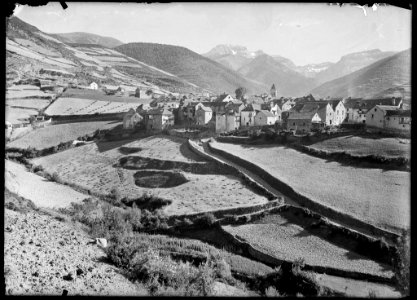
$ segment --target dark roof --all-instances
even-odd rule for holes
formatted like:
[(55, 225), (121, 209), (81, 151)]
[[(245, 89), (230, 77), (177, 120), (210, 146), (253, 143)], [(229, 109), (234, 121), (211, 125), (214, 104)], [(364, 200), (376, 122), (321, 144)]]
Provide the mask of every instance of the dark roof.
[(375, 106), (377, 107), (384, 111), (385, 115), (388, 116), (398, 116), (411, 117), (411, 110), (406, 110), (398, 108), (394, 106), (380, 105)]
[(335, 99), (327, 101), (329, 102), (333, 109), (334, 110), (335, 110), (337, 105), (343, 100), (341, 99)]
[(394, 110), (396, 111), (391, 110), (393, 111), (388, 111), (386, 112), (386, 116), (394, 116), (407, 117), (411, 117), (411, 110)]
[(398, 107), (401, 102), (401, 98), (392, 98), (370, 99), (361, 99), (356, 98), (354, 99), (346, 99), (344, 100), (344, 104), (346, 108), (359, 109), (368, 110), (372, 108), (377, 105), (392, 106), (393, 104), (393, 99), (394, 101), (394, 105)]
[(288, 119), (289, 120), (311, 120), (317, 112), (315, 111), (312, 111), (308, 112), (293, 112), (289, 114)]
[(296, 103), (294, 107), (291, 108), (291, 111), (299, 112), (300, 113), (315, 112), (326, 107), (328, 103), (327, 101), (310, 101), (306, 102), (300, 102)]
[(261, 106), (258, 104), (249, 104), (241, 111), (252, 111), (261, 110)]
[(229, 97), (229, 94), (224, 94), (220, 95), (215, 101), (217, 102), (218, 100), (219, 102), (224, 100), (228, 95)]
[(264, 110), (269, 110), (271, 107), (270, 103), (264, 103), (262, 104), (261, 105), (261, 109)]

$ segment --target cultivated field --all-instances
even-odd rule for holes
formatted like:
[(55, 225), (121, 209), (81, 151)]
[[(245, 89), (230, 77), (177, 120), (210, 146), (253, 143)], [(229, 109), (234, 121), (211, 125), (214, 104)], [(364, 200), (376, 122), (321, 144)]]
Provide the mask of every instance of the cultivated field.
[(25, 108), (41, 110), (50, 104), (49, 100), (38, 99), (34, 98), (36, 99), (20, 99), (6, 100), (6, 106), (22, 107)]
[(5, 187), (10, 191), (34, 202), (35, 205), (41, 207), (56, 208), (69, 207), (72, 202), (82, 202), (82, 200), (89, 197), (76, 191), (69, 187), (48, 181), (42, 177), (32, 173), (28, 172), (24, 166), (7, 160), (5, 160)]
[(45, 110), (45, 114), (52, 116), (57, 115), (84, 115), (97, 114), (116, 113), (120, 113), (127, 112), (131, 108), (136, 109), (142, 102), (138, 101), (134, 103), (113, 102), (107, 101), (91, 100), (76, 98), (59, 98)]
[(14, 124), (24, 123), (28, 123), (27, 119), (31, 116), (30, 115), (38, 114), (38, 113), (37, 109), (31, 109), (25, 108), (27, 109), (21, 108), (17, 108), (11, 107), (6, 105), (6, 110), (5, 114), (6, 120)]
[(6, 99), (19, 99), (32, 98), (36, 98), (51, 99), (53, 96), (53, 94), (42, 92), (44, 91), (36, 90), (27, 90), (24, 89), (20, 90), (8, 90), (6, 93)]
[(357, 156), (375, 155), (387, 157), (401, 157), (410, 158), (411, 145), (409, 139), (389, 138), (380, 138), (376, 139), (356, 136), (346, 136), (329, 139), (310, 145), (311, 148), (333, 152), (340, 152), (344, 151), (352, 155)]
[(148, 138), (132, 141), (126, 141), (95, 143), (89, 144), (32, 160), (35, 165), (42, 165), (47, 172), (52, 173), (57, 172), (63, 181), (75, 184), (97, 193), (108, 194), (114, 188), (118, 188), (122, 196), (132, 198), (140, 197), (144, 193), (149, 193), (165, 199), (171, 200), (172, 204), (165, 208), (167, 214), (180, 214), (206, 211), (229, 207), (261, 203), (266, 203), (268, 200), (249, 189), (233, 176), (216, 175), (205, 175), (195, 174), (178, 170), (189, 182), (170, 188), (144, 188), (136, 185), (134, 175), (139, 170), (131, 170), (112, 166), (117, 163), (121, 157), (125, 156), (120, 148), (138, 148), (142, 149), (135, 153), (130, 153), (129, 156), (137, 156), (154, 159), (201, 163), (200, 159), (183, 145), (186, 140), (162, 136), (153, 136)]
[(133, 97), (129, 97), (112, 95), (106, 95), (103, 91), (99, 90), (81, 89), (67, 89), (62, 95), (62, 97), (69, 98), (74, 98), (92, 100), (115, 102), (137, 103), (138, 105), (142, 103), (149, 103), (151, 100)]
[(317, 236), (309, 234), (301, 227), (297, 225), (286, 222), (282, 224), (250, 224), (235, 226), (222, 226), (226, 231), (250, 243), (256, 248), (277, 258), (282, 260), (293, 261), (300, 258), (304, 258), (306, 264), (318, 266), (330, 267), (349, 271), (353, 271), (382, 276), (391, 277), (393, 273), (387, 270), (388, 266), (380, 264), (360, 255), (337, 246)]
[(386, 171), (379, 169), (356, 168), (342, 165), (336, 162), (328, 162), (322, 159), (313, 157), (288, 148), (275, 146), (246, 146), (212, 142), (212, 146), (230, 153), (255, 164), (291, 187), (297, 192), (317, 202), (353, 216), (375, 225), (390, 228), (405, 228), (410, 226), (410, 172)]
[(63, 142), (67, 142), (88, 134), (94, 133), (98, 129), (108, 129), (116, 126), (120, 124), (113, 121), (98, 121), (96, 122), (86, 122), (52, 125), (34, 130), (20, 138), (13, 141), (7, 144), (7, 147), (14, 148), (20, 148), (25, 149), (30, 146), (38, 150), (55, 146)]

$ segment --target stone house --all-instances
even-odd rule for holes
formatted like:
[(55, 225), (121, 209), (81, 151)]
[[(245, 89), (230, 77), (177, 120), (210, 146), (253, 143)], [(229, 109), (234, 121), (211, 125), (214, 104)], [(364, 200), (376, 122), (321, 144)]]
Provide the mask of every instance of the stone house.
[(287, 129), (296, 131), (298, 133), (307, 133), (315, 129), (318, 129), (324, 127), (324, 123), (316, 111), (312, 111), (308, 112), (297, 112), (291, 113), (288, 117), (286, 124)]
[(366, 113), (366, 125), (370, 127), (380, 128), (382, 129), (398, 131), (410, 131), (411, 127), (411, 110), (404, 110), (399, 108), (395, 106), (376, 105)]
[(169, 110), (165, 108), (155, 108), (157, 109), (152, 109), (145, 112), (144, 123), (147, 130), (161, 130), (169, 127), (174, 125), (175, 120), (174, 119), (174, 114)]
[(249, 104), (241, 111), (240, 116), (240, 125), (243, 126), (255, 126), (255, 117), (257, 112), (261, 110), (261, 106), (258, 104)]
[(98, 88), (98, 84), (95, 82), (91, 82), (89, 86), (89, 88), (93, 90), (97, 90)]
[(123, 120), (123, 129), (131, 129), (135, 128), (137, 124), (143, 120), (143, 117), (132, 108), (124, 115)]
[(394, 106), (398, 108), (402, 107), (403, 102), (401, 98), (389, 98), (373, 99), (351, 98), (347, 98), (342, 100), (344, 105), (346, 109), (346, 114), (345, 123), (361, 123), (366, 124), (366, 115), (368, 111), (378, 105), (390, 106)]
[(220, 133), (232, 131), (239, 128), (240, 126), (240, 115), (232, 110), (231, 110), (227, 112), (222, 114), (216, 114), (216, 118), (215, 129), (216, 133)]
[(211, 108), (203, 105), (199, 105), (197, 110), (196, 111), (195, 116), (196, 124), (199, 125), (204, 125), (208, 123), (212, 118), (213, 113)]
[(276, 116), (271, 112), (267, 110), (261, 110), (257, 112), (255, 116), (254, 121), (255, 126), (273, 125), (276, 121)]

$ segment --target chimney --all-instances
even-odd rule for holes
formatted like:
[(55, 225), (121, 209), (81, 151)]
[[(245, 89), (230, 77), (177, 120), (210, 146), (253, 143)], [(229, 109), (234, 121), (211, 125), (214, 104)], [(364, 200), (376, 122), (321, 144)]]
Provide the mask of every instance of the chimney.
[(395, 106), (395, 97), (392, 97), (392, 105)]

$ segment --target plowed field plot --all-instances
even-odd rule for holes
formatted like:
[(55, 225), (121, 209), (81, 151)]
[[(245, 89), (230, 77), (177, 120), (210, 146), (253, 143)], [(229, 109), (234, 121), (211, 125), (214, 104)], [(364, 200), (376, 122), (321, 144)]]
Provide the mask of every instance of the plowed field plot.
[(250, 224), (235, 226), (222, 226), (226, 231), (250, 243), (257, 249), (282, 260), (293, 261), (303, 257), (307, 265), (327, 267), (382, 276), (389, 278), (394, 274), (389, 267), (335, 245), (326, 240), (314, 235), (309, 234), (301, 227), (297, 225), (289, 223), (283, 224)]
[(351, 136), (343, 136), (345, 137), (340, 137), (329, 139), (310, 145), (311, 148), (328, 151), (329, 152), (339, 152), (344, 151), (354, 156), (376, 155), (386, 157), (402, 157), (409, 158), (410, 156), (411, 144), (409, 139), (385, 138), (380, 138), (376, 139), (367, 137)]
[(9, 143), (5, 146), (12, 148), (20, 148), (25, 149), (30, 146), (38, 150), (51, 147), (56, 146), (62, 142), (68, 142), (82, 136), (93, 133), (98, 129), (108, 129), (116, 126), (120, 124), (112, 121), (98, 121), (96, 122), (86, 122), (52, 125), (34, 130), (20, 138)]
[[(127, 156), (136, 156), (154, 159), (201, 164), (205, 162), (189, 150), (185, 144), (187, 140), (165, 136), (153, 136), (135, 141), (124, 141), (90, 144), (67, 150), (62, 152), (32, 160), (35, 165), (42, 165), (47, 172), (52, 173), (57, 172), (63, 181), (77, 185), (96, 193), (107, 194), (114, 188), (118, 188), (122, 197), (135, 198), (139, 197), (146, 192), (171, 201), (173, 203), (165, 208), (166, 214), (180, 214), (206, 211), (229, 207), (233, 207), (250, 204), (265, 203), (269, 200), (249, 189), (236, 177), (229, 175), (204, 175), (187, 172), (180, 170), (175, 170), (186, 178), (187, 182), (171, 188), (148, 188), (136, 186), (134, 176), (137, 170), (118, 167), (119, 159), (125, 156), (129, 147), (135, 149)], [(172, 170), (161, 170), (161, 174)]]
[(302, 153), (295, 150), (276, 146), (245, 146), (214, 142), (210, 144), (215, 148), (221, 149), (250, 162), (262, 168), (270, 174), (291, 187), (300, 194), (318, 203), (328, 206), (374, 225), (390, 229), (406, 228), (410, 226), (410, 172), (388, 171), (380, 169), (369, 169), (344, 166), (336, 162), (331, 162)]

